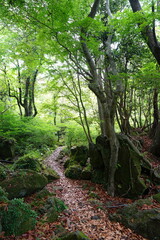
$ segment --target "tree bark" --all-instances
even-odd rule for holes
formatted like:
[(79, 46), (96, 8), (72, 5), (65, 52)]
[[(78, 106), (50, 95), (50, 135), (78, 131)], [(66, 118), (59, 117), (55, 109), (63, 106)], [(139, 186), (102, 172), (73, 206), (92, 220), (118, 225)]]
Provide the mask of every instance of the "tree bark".
[(150, 134), (149, 134), (151, 138), (154, 138), (157, 126), (158, 126), (159, 119), (159, 115), (158, 102), (158, 92), (157, 88), (154, 89), (153, 102), (153, 118), (154, 118), (152, 127), (150, 131)]

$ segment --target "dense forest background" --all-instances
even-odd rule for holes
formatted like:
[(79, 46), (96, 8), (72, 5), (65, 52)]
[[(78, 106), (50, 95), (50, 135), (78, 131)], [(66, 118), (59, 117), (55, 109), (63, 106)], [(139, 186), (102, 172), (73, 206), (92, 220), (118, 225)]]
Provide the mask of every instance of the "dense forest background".
[[(159, 24), (160, 16), (160, 1), (116, 0), (81, 0), (77, 1), (69, 0), (56, 1), (52, 0), (0, 0), (0, 38), (1, 42), (0, 57), (0, 125), (1, 153), (0, 157), (1, 161), (14, 161), (21, 157), (27, 156), (36, 159), (42, 159), (54, 149), (59, 146), (66, 146), (66, 154), (74, 146), (85, 146), (89, 147), (91, 162), (93, 169), (104, 168), (104, 174), (107, 184), (106, 188), (109, 195), (114, 196), (117, 192), (116, 183), (117, 179), (116, 172), (124, 164), (119, 162), (121, 158), (128, 159), (125, 154), (127, 150), (131, 160), (141, 153), (141, 157), (148, 160), (142, 160), (151, 166), (148, 162), (159, 159), (160, 155), (159, 93), (160, 85), (160, 28)], [(103, 164), (100, 168), (94, 163), (96, 152), (100, 150)], [(5, 142), (14, 147), (14, 151), (4, 148)], [(138, 160), (145, 170), (151, 171)], [(126, 145), (128, 150), (124, 147), (124, 140)]]

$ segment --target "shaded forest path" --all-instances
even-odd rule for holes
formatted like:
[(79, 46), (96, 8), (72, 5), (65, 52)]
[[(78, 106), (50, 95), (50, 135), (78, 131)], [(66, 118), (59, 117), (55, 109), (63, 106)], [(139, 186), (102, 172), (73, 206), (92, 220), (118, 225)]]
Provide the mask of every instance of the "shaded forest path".
[(108, 207), (110, 206), (119, 204), (130, 203), (130, 200), (114, 197), (114, 198), (107, 195), (106, 191), (100, 185), (92, 183), (86, 180), (73, 180), (66, 178), (64, 174), (64, 170), (62, 165), (63, 159), (59, 159), (59, 155), (63, 147), (59, 147), (54, 151), (52, 155), (45, 160), (45, 164), (53, 169), (60, 175), (60, 179), (56, 180), (46, 186), (50, 192), (56, 192), (56, 196), (64, 200), (65, 204), (68, 206), (68, 210), (61, 214), (58, 221), (60, 223), (67, 229), (70, 231), (74, 231), (78, 230), (82, 231), (92, 240), (143, 240), (146, 239), (134, 233), (130, 229), (126, 228), (119, 223), (111, 222), (108, 217), (109, 213), (116, 210), (113, 208)]

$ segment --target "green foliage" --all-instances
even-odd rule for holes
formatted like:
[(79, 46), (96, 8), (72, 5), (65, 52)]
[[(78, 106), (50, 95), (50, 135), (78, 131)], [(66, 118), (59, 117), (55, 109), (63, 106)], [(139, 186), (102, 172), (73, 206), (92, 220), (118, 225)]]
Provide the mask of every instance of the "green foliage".
[(1, 187), (0, 188), (0, 202), (7, 202), (8, 200), (7, 196), (8, 196), (7, 192)]
[(100, 196), (94, 192), (89, 192), (89, 197), (93, 198), (100, 199)]
[(60, 213), (66, 209), (67, 209), (67, 207), (61, 199), (59, 198), (54, 197), (55, 208), (56, 212)]
[(51, 148), (53, 148), (55, 143), (55, 130), (53, 126), (42, 120), (37, 118), (24, 118), (20, 119), (17, 115), (10, 113), (6, 113), (8, 114), (0, 115), (0, 135), (7, 137), (11, 137), (15, 139), (17, 143), (16, 148), (16, 153), (19, 154), (24, 154), (34, 150), (38, 150), (42, 154)]
[(65, 144), (69, 147), (76, 145), (87, 145), (88, 143), (85, 135), (83, 131), (83, 128), (77, 123), (71, 122), (69, 126), (68, 127), (67, 129), (66, 127), (65, 138)]
[(21, 169), (28, 169), (33, 170), (38, 172), (40, 171), (42, 167), (39, 160), (38, 159), (39, 155), (38, 157), (39, 154), (35, 152), (31, 152), (27, 154), (26, 154), (18, 159), (19, 160), (15, 161), (14, 166), (13, 165), (14, 170)]
[(13, 234), (17, 236), (18, 235), (20, 235), (25, 232), (29, 230), (33, 229), (36, 223), (36, 214), (31, 208), (29, 204), (24, 203), (22, 199), (14, 199), (10, 201), (8, 205), (8, 209), (4, 209), (1, 213), (2, 221), (2, 227), (5, 232), (6, 235), (11, 235)]
[(3, 181), (6, 177), (7, 175), (6, 168), (0, 165), (0, 181)]

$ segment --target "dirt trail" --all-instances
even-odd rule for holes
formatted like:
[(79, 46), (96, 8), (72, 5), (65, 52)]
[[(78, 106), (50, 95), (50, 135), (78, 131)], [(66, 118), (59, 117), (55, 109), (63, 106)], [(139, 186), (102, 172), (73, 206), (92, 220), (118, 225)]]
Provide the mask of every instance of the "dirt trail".
[[(73, 231), (78, 230), (82, 231), (92, 240), (144, 240), (146, 239), (134, 233), (120, 224), (111, 222), (108, 218), (109, 210), (103, 206), (108, 202), (116, 203), (121, 200), (118, 198), (112, 198), (109, 196), (107, 194), (100, 185), (94, 184), (89, 181), (83, 180), (72, 180), (65, 177), (63, 168), (58, 159), (59, 154), (63, 147), (58, 147), (55, 151), (51, 156), (46, 159), (45, 163), (56, 171), (60, 175), (60, 179), (48, 184), (47, 188), (52, 192), (52, 191), (56, 192), (57, 197), (59, 197), (65, 201), (65, 203), (69, 208), (66, 212), (61, 215), (59, 220), (68, 230)], [(99, 199), (92, 198), (87, 194), (92, 190)]]

